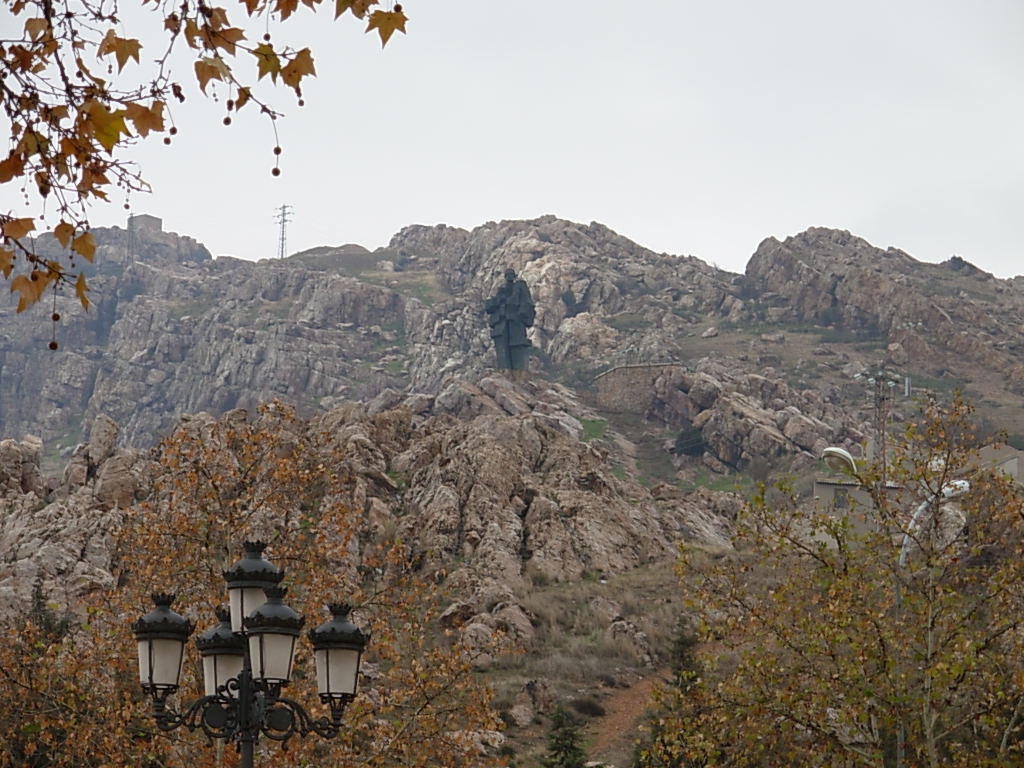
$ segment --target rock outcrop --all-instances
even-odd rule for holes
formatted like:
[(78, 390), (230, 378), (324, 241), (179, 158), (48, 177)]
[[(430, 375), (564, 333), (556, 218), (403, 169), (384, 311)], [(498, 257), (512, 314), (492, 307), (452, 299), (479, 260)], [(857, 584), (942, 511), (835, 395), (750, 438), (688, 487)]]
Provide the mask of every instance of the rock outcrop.
[(957, 256), (940, 265), (921, 263), (897, 248), (880, 249), (845, 231), (814, 228), (781, 242), (771, 237), (762, 242), (746, 267), (749, 289), (772, 320), (827, 325), (847, 329), (866, 338), (879, 338), (887, 341), (889, 359), (900, 367), (912, 362), (966, 373), (974, 365), (1002, 374), (1009, 388), (1022, 395), (1020, 353), (1024, 348), (1024, 296), (1017, 281), (995, 279)]
[[(474, 381), (451, 379), (436, 398), (411, 397), (390, 407), (344, 403), (314, 419), (308, 427), (332, 435), (352, 477), (349, 505), (362, 513), (369, 541), (387, 531), (414, 546), (421, 569), (449, 569), (449, 585), (463, 600), (444, 620), (473, 634), (501, 630), (527, 639), (533, 631), (528, 613), (513, 600), (525, 579), (572, 580), (584, 574), (611, 574), (675, 557), (680, 539), (723, 547), (729, 527), (727, 495), (688, 495), (666, 489), (649, 490), (629, 478), (612, 474), (607, 447), (582, 441), (581, 420), (591, 414), (564, 387), (542, 384), (516, 385), (497, 375)], [(89, 439), (72, 454), (61, 484), (48, 494), (23, 486), (7, 486), (3, 494), (8, 504), (0, 523), (0, 609), (26, 601), (37, 578), (48, 593), (70, 599), (109, 578), (110, 546), (121, 512), (150, 490), (142, 481), (150, 458), (117, 448), (118, 425), (102, 415), (91, 424)], [(1, 465), (20, 468), (32, 457), (31, 450)], [(244, 412), (234, 411), (223, 418), (245, 418)]]

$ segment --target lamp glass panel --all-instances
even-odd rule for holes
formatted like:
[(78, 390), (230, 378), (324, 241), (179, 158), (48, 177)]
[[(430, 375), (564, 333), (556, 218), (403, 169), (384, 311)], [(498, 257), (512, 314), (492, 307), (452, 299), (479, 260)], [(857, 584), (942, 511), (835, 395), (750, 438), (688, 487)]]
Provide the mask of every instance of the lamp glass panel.
[(322, 695), (335, 694), (344, 694), (355, 695), (357, 683), (360, 653), (356, 650), (343, 648), (318, 649), (315, 653), (318, 693)]
[(138, 640), (139, 680), (145, 686), (150, 685), (150, 671), (151, 667), (150, 658), (150, 639)]
[[(211, 654), (203, 658), (204, 682), (205, 694), (211, 696), (216, 694), (218, 686), (223, 685), (231, 678), (237, 678), (241, 671), (244, 657), (240, 654)], [(228, 690), (228, 695), (234, 696), (236, 692)]]
[(254, 677), (272, 683), (287, 683), (290, 679), (292, 662), (295, 645), (296, 636), (269, 632), (249, 635), (251, 662)]
[(233, 632), (239, 632), (243, 631), (242, 619), (247, 616), (266, 601), (266, 595), (262, 587), (236, 587), (229, 590), (229, 599), (231, 619), (231, 627)]
[(145, 687), (172, 688), (177, 687), (180, 673), (184, 643), (180, 640), (161, 638), (139, 640), (138, 647), (140, 680)]

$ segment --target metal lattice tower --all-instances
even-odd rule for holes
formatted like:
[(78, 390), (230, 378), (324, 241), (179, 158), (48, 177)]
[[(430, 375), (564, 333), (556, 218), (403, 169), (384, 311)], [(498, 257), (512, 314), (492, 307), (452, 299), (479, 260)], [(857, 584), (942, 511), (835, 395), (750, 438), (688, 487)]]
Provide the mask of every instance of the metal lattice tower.
[(283, 259), (286, 255), (287, 236), (286, 231), (286, 227), (294, 211), (293, 207), (284, 203), (277, 211), (275, 215), (275, 220), (279, 226), (278, 258)]
[(130, 212), (127, 219), (125, 263), (134, 263), (135, 257), (136, 243), (134, 221), (134, 217)]

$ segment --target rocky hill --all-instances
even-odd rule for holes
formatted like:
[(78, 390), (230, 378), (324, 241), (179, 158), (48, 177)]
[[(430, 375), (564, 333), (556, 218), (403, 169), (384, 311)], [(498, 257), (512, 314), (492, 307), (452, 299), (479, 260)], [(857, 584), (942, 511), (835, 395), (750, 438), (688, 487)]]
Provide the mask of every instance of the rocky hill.
[[(125, 445), (146, 447), (167, 431), (181, 413), (219, 412), (282, 396), (310, 414), (348, 400), (366, 400), (386, 390), (434, 395), (453, 374), (470, 378), (488, 370), (492, 355), (481, 308), (508, 266), (518, 270), (531, 287), (537, 305), (534, 374), (583, 390), (593, 389), (600, 374), (625, 365), (678, 365), (668, 378), (645, 380), (642, 417), (657, 417), (670, 427), (699, 426), (706, 436), (713, 467), (740, 468), (755, 454), (794, 455), (811, 451), (816, 440), (861, 442), (869, 415), (863, 389), (849, 386), (855, 374), (882, 363), (926, 388), (967, 387), (988, 404), (999, 421), (1020, 432), (1015, 398), (1024, 387), (1024, 368), (1018, 360), (1024, 333), (1024, 280), (998, 280), (956, 257), (941, 265), (924, 264), (895, 249), (881, 250), (843, 231), (813, 229), (786, 240), (762, 242), (742, 276), (717, 270), (696, 258), (652, 253), (598, 224), (582, 225), (551, 218), (486, 224), (471, 231), (442, 226), (405, 228), (374, 254), (357, 246), (323, 247), (279, 261), (214, 260), (190, 238), (162, 232), (158, 218), (137, 216), (132, 231), (100, 230), (92, 280), (95, 305), (87, 315), (60, 296), (59, 352), (44, 349), (53, 329), (38, 311), (15, 316), (12, 302), (0, 311), (0, 422), (6, 435), (38, 434), (47, 456), (72, 450), (82, 437), (82, 427), (103, 412), (120, 423)], [(687, 389), (694, 374), (702, 374), (696, 398)], [(728, 394), (717, 406), (708, 391)]]
[[(820, 229), (760, 244), (743, 275), (725, 273), (693, 257), (653, 253), (598, 224), (583, 225), (552, 218), (486, 224), (471, 231), (445, 227), (407, 227), (375, 253), (358, 246), (322, 247), (278, 261), (215, 260), (189, 237), (163, 232), (157, 218), (135, 216), (131, 230), (99, 230), (97, 260), (90, 267), (95, 306), (85, 314), (59, 295), (58, 353), (45, 349), (54, 329), (41, 311), (15, 315), (11, 303), (0, 314), (0, 493), (0, 615), (20, 610), (36, 586), (67, 605), (110, 579), (111, 536), (124, 509), (150, 493), (151, 448), (175, 426), (254, 417), (256, 404), (276, 397), (296, 404), (309, 430), (326, 430), (340, 442), (352, 481), (349, 505), (362, 515), (368, 536), (399, 536), (413, 545), (421, 568), (446, 572), (452, 603), (443, 621), (452, 629), (483, 640), (499, 628), (542, 650), (500, 677), (499, 700), (508, 722), (526, 730), (554, 698), (537, 680), (561, 678), (582, 702), (648, 675), (661, 663), (683, 608), (673, 598), (671, 563), (679, 541), (720, 548), (741, 498), (713, 488), (735, 488), (736, 476), (810, 468), (827, 444), (862, 452), (874, 434), (875, 394), (857, 375), (883, 370), (902, 385), (883, 392), (888, 416), (897, 421), (911, 414), (904, 387), (914, 395), (963, 387), (994, 423), (1022, 434), (1024, 280), (998, 280), (958, 258), (926, 265), (895, 249), (881, 250), (846, 232)], [(482, 305), (511, 266), (528, 282), (537, 305), (530, 376), (518, 383), (495, 371)], [(561, 600), (569, 606), (565, 617), (550, 610)]]

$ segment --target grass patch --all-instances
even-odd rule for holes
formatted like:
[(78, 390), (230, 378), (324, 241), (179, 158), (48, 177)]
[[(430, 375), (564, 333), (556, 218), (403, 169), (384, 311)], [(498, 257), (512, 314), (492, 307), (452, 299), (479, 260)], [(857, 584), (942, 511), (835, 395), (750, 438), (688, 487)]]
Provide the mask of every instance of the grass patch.
[(645, 329), (650, 327), (651, 323), (640, 314), (632, 313), (622, 313), (605, 319), (605, 323), (612, 328), (621, 332), (631, 332)]
[(391, 289), (407, 297), (415, 298), (427, 306), (432, 306), (437, 303), (450, 298), (451, 294), (444, 288), (437, 275), (433, 273), (414, 271), (390, 272), (386, 271), (369, 271), (359, 275), (359, 278), (368, 283)]
[(217, 306), (221, 302), (215, 297), (205, 297), (174, 303), (169, 306), (169, 312), (170, 316), (177, 320), (187, 316), (199, 316), (203, 315)]
[(582, 440), (585, 442), (602, 438), (608, 429), (608, 420), (599, 418), (597, 419), (585, 419), (581, 421), (583, 428), (583, 433)]
[(679, 485), (683, 490), (690, 491), (702, 488), (723, 492), (734, 492), (746, 496), (754, 489), (754, 480), (744, 474), (719, 475), (701, 466), (696, 469), (692, 479), (680, 481)]
[(260, 312), (269, 314), (278, 319), (285, 320), (289, 317), (291, 310), (295, 303), (293, 298), (286, 298), (275, 301), (264, 301), (259, 309)]

